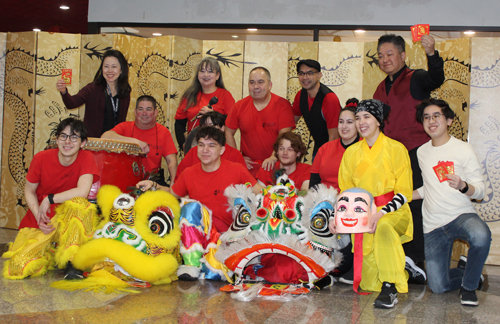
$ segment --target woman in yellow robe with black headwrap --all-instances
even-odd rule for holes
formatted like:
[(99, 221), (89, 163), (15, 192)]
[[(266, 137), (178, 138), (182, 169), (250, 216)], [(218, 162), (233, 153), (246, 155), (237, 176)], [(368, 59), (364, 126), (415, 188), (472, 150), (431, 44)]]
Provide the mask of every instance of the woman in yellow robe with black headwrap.
[[(387, 137), (382, 133), (384, 126), (384, 120), (390, 111), (390, 107), (380, 101), (371, 99), (360, 101), (356, 111), (356, 124), (358, 131), (364, 139), (348, 148), (343, 157), (339, 172), (339, 186), (342, 191), (355, 187), (363, 188), (374, 195), (377, 208), (377, 213), (372, 216), (370, 223), (371, 232), (352, 236), (355, 256), (354, 273), (355, 290), (357, 290), (356, 279), (363, 290), (374, 291), (381, 291), (374, 305), (381, 308), (392, 308), (397, 302), (397, 292), (404, 293), (408, 292), (407, 276), (405, 269), (405, 255), (402, 244), (412, 240), (413, 232), (413, 223), (410, 209), (407, 202), (412, 200), (412, 171), (407, 150), (401, 143)], [(356, 268), (356, 251), (357, 246), (363, 252)], [(360, 274), (359, 269), (362, 263), (362, 270)], [(359, 274), (362, 278), (359, 283)]]

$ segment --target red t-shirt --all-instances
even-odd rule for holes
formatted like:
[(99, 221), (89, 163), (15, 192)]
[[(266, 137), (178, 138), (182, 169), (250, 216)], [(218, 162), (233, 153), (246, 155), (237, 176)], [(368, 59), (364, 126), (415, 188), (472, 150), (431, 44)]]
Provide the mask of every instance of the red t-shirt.
[(253, 103), (253, 99), (249, 96), (237, 102), (229, 114), (226, 123), (226, 127), (235, 130), (239, 128), (241, 133), (241, 151), (243, 155), (251, 158), (252, 160), (261, 162), (270, 157), (273, 151), (273, 145), (281, 129), (295, 126), (294, 118), (290, 104), (286, 99), (271, 93), (271, 99), (268, 105), (260, 111), (256, 109)]
[[(338, 174), (342, 158), (345, 150), (341, 143), (341, 138), (328, 142), (321, 146), (316, 155), (309, 173), (319, 174), (322, 183), (328, 186), (332, 186), (340, 192), (338, 181)], [(360, 137), (360, 142), (362, 139)]]
[(192, 199), (197, 200), (212, 210), (212, 216), (213, 223), (219, 233), (226, 232), (233, 221), (231, 211), (227, 211), (229, 206), (226, 195), (224, 197), (224, 192), (227, 187), (234, 184), (243, 184), (250, 182), (252, 186), (256, 184), (256, 180), (251, 175), (247, 169), (236, 163), (226, 160), (221, 160), (221, 165), (215, 172), (206, 172), (202, 169), (201, 162), (184, 170), (177, 181), (174, 182), (172, 189), (175, 194), (182, 197), (188, 195)]
[(199, 126), (198, 120), (191, 122), (191, 121), (199, 112), (204, 106), (207, 106), (211, 98), (215, 96), (218, 98), (217, 104), (212, 105), (213, 110), (218, 112), (224, 115), (228, 115), (235, 103), (234, 99), (230, 92), (226, 90), (221, 88), (217, 88), (213, 93), (207, 94), (200, 92), (197, 98), (198, 100), (197, 105), (190, 107), (185, 111), (187, 100), (183, 99), (177, 109), (175, 117), (175, 120), (188, 119), (187, 129), (189, 133), (194, 127)]
[(123, 122), (115, 126), (112, 130), (118, 134), (127, 137), (133, 137), (149, 144), (150, 150), (147, 156), (143, 161), (146, 173), (161, 167), (161, 156), (165, 157), (171, 154), (178, 154), (169, 130), (158, 122), (153, 128), (146, 130), (142, 130), (135, 126), (135, 122), (131, 121)]
[[(322, 107), (322, 113), (326, 122), (328, 129), (337, 128), (338, 126), (338, 121), (341, 108), (339, 100), (335, 93), (329, 93), (324, 96)], [(300, 109), (300, 101), (301, 89), (296, 95), (293, 104), (292, 109), (294, 116), (302, 116)], [(308, 95), (308, 99), (309, 111), (311, 108), (315, 98), (310, 98)]]
[[(58, 154), (60, 149), (49, 149), (51, 150), (41, 151), (34, 156), (29, 168), (27, 175), (27, 181), (34, 184), (38, 184), (36, 192), (39, 205), (47, 195), (60, 193), (77, 187), (80, 176), (87, 174), (93, 174), (93, 182), (97, 182), (100, 178), (96, 162), (91, 152), (82, 150), (79, 151), (76, 159), (70, 166), (63, 166), (59, 161)], [(39, 228), (35, 216), (29, 211), (21, 222), (19, 229), (27, 227)], [(51, 212), (48, 216), (52, 218), (54, 215), (53, 208), (51, 208)]]
[[(295, 184), (295, 186), (299, 191), (304, 181), (310, 181), (310, 173), (311, 165), (303, 163), (297, 163), (295, 171), (288, 175), (289, 179), (291, 179)], [(265, 186), (272, 185), (276, 185), (272, 180), (272, 175), (274, 171), (279, 169), (279, 160), (275, 165), (273, 169), (269, 171), (267, 171), (262, 168), (257, 172), (256, 179), (261, 181)]]
[[(178, 179), (183, 170), (200, 162), (199, 157), (198, 159), (197, 151), (196, 147), (192, 147), (194, 148), (190, 149), (178, 166), (177, 171), (174, 182)], [(236, 149), (226, 144), (224, 153), (221, 155), (221, 159), (241, 164), (242, 166), (246, 168), (246, 164), (244, 159), (241, 153)]]

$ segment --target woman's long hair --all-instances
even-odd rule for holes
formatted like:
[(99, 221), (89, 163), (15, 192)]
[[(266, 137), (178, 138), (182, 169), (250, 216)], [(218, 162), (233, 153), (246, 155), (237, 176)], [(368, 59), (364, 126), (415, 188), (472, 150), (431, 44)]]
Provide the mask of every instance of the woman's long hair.
[(185, 91), (181, 99), (181, 101), (185, 98), (187, 102), (184, 111), (193, 106), (196, 106), (198, 102), (198, 94), (202, 91), (202, 87), (200, 81), (199, 83), (198, 74), (202, 68), (209, 68), (216, 73), (215, 74), (219, 73), (220, 75), (219, 79), (215, 83), (216, 87), (226, 89), (224, 85), (221, 70), (218, 62), (214, 59), (209, 57), (204, 57), (196, 67), (196, 74), (193, 79), (193, 81), (189, 88)]
[(101, 64), (98, 70), (95, 75), (94, 79), (94, 83), (101, 86), (106, 90), (106, 81), (103, 75), (102, 71), (105, 58), (109, 57), (113, 57), (117, 58), (120, 64), (121, 69), (121, 73), (118, 78), (117, 83), (118, 87), (117, 92), (119, 98), (124, 98), (129, 96), (131, 91), (131, 87), (128, 81), (129, 72), (128, 63), (124, 56), (120, 51), (111, 49), (105, 52), (102, 58)]

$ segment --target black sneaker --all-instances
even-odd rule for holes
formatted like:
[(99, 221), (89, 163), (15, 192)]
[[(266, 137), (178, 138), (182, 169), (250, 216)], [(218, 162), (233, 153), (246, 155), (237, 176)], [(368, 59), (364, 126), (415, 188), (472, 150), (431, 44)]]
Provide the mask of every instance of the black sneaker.
[(354, 270), (352, 266), (351, 268), (348, 272), (344, 274), (339, 278), (339, 282), (341, 282), (345, 284), (353, 285), (353, 272)]
[(425, 284), (426, 280), (426, 276), (425, 271), (420, 268), (420, 267), (416, 266), (412, 259), (407, 256), (405, 258), (406, 263), (405, 264), (405, 270), (408, 272), (409, 276), (408, 282), (410, 283), (417, 284)]
[(64, 271), (65, 276), (64, 277), (65, 280), (84, 279), (84, 272), (73, 267), (71, 262), (68, 262), (66, 267)]
[(393, 308), (398, 302), (397, 295), (397, 291), (394, 283), (383, 282), (381, 291), (374, 303), (374, 307), (379, 308), (386, 308), (384, 309)]
[(478, 301), (475, 290), (470, 291), (465, 289), (462, 287), (461, 287), (459, 295), (460, 296), (461, 304), (465, 306), (470, 306), (475, 307), (473, 306), (478, 306)]
[[(467, 257), (463, 255), (461, 255), (458, 262), (457, 267), (457, 268), (461, 268), (461, 269), (465, 270), (467, 262)], [(484, 281), (485, 279), (483, 275), (484, 274), (481, 274), (479, 284), (477, 289), (481, 289)]]

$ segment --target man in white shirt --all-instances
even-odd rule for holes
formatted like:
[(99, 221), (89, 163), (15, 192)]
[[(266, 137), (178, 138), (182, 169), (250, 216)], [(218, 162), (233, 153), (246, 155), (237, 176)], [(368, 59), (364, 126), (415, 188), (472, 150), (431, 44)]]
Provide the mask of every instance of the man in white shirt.
[[(423, 205), (422, 209), (426, 265), (427, 270), (428, 284), (433, 292), (440, 293), (460, 288), (461, 304), (467, 306), (478, 306), (478, 301), (475, 291), (480, 283), (482, 269), (489, 252), (491, 241), (491, 233), (486, 223), (478, 216), (470, 199), (483, 199), (485, 187), (480, 166), (472, 146), (453, 137), (448, 134), (448, 127), (453, 123), (454, 113), (444, 100), (428, 99), (417, 106), (417, 121), (422, 123), (425, 131), (432, 139), (420, 147), (417, 152), (418, 160), (423, 175), (423, 186), (414, 191), (412, 199), (423, 199)], [(461, 239), (469, 242), (468, 260), (464, 255), (460, 259), (457, 268), (450, 269), (450, 261), (453, 243), (455, 239)]]

